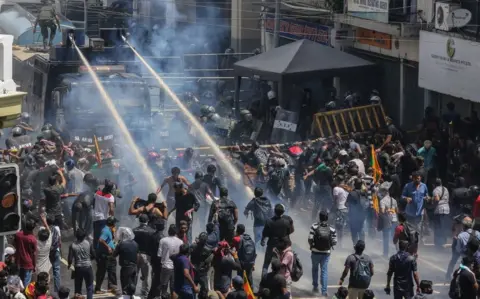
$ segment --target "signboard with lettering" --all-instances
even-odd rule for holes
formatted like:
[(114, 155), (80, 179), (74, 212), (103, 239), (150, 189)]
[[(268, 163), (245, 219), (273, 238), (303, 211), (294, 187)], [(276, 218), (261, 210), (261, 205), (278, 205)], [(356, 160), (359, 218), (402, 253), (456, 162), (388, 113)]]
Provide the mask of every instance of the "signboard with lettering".
[(391, 50), (392, 46), (392, 36), (388, 34), (383, 33), (362, 28), (357, 28), (356, 31), (356, 41), (362, 44), (364, 44), (384, 49)]
[(348, 0), (347, 4), (348, 14), (356, 17), (373, 20), (380, 22), (388, 23), (389, 17), (389, 0)]
[[(296, 40), (303, 39), (308, 39), (315, 42), (325, 45), (330, 45), (330, 27), (314, 23), (299, 20), (282, 18), (280, 21), (280, 31), (279, 35), (284, 38)], [(275, 23), (273, 15), (267, 15), (266, 17), (265, 28), (267, 32), (272, 33), (274, 32), (274, 23)]]

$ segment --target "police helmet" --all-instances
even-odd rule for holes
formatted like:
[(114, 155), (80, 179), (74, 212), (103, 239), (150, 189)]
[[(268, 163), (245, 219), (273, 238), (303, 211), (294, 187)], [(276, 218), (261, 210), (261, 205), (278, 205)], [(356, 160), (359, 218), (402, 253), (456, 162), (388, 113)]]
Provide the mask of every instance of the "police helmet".
[(41, 129), (42, 133), (44, 131), (50, 131), (54, 128), (53, 127), (50, 123), (47, 123), (43, 125)]
[(209, 112), (209, 107), (211, 106), (207, 105), (202, 105), (200, 109), (201, 114), (203, 115), (207, 115)]
[(325, 107), (327, 110), (331, 110), (336, 108), (336, 104), (335, 101), (332, 101), (328, 102), (325, 106)]
[(257, 55), (261, 53), (261, 50), (258, 48), (257, 48), (253, 50), (253, 55)]
[(222, 118), (218, 115), (220, 114), (214, 113), (210, 115), (209, 116), (210, 120), (216, 122), (220, 120)]
[(470, 186), (469, 191), (470, 195), (476, 199), (480, 194), (480, 187), (476, 185), (472, 185), (474, 186)]
[(23, 128), (22, 128), (18, 126), (17, 126), (12, 129), (12, 133), (13, 137), (17, 137), (23, 135), (24, 133), (24, 132)]
[(228, 48), (225, 50), (225, 54), (233, 54), (234, 52), (233, 48)]
[(27, 124), (29, 124), (30, 120), (30, 114), (27, 112), (22, 112), (20, 116), (21, 123), (22, 122), (23, 122)]

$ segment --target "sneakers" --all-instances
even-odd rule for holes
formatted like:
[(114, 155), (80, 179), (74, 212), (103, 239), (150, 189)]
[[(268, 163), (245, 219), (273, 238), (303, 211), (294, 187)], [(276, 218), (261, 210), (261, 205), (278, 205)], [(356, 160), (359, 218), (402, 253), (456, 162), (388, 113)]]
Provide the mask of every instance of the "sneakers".
[(320, 292), (318, 287), (313, 287), (313, 288), (312, 292), (315, 293), (319, 293)]

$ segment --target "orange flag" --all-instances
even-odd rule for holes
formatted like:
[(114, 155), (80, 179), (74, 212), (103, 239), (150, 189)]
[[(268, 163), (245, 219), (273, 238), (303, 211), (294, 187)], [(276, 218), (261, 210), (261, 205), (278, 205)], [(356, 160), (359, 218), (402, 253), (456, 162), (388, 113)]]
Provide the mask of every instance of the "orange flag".
[[(377, 183), (380, 179), (382, 175), (382, 172), (377, 159), (377, 155), (373, 146), (372, 144), (371, 149), (371, 166), (373, 170), (373, 177), (374, 183)], [(373, 208), (378, 216), (379, 213), (379, 201), (378, 197), (376, 193), (375, 192), (372, 196)]]
[(244, 283), (244, 290), (247, 296), (247, 299), (255, 299), (255, 297), (250, 285), (245, 271), (244, 271), (243, 275)]
[(102, 168), (101, 153), (96, 135), (94, 135), (94, 142), (95, 148), (96, 154), (95, 152), (97, 163), (99, 168)]

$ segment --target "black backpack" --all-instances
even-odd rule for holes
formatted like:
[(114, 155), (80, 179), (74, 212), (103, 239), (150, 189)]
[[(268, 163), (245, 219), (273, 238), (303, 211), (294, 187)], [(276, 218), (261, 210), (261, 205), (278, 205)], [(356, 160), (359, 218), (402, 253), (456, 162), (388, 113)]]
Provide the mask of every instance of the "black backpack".
[(295, 282), (299, 281), (303, 274), (303, 267), (299, 258), (296, 252), (292, 252), (294, 256), (292, 268), (290, 272), (290, 275), (293, 282)]
[(419, 234), (414, 226), (413, 226), (406, 222), (407, 223), (403, 223), (403, 236), (401, 239), (409, 242), (409, 244), (418, 244), (419, 240)]
[(459, 282), (459, 280), (461, 269), (457, 270), (459, 271), (456, 271), (450, 283), (449, 292), (448, 294), (450, 299), (460, 299), (462, 294)]
[(313, 247), (318, 250), (321, 251), (326, 251), (330, 250), (332, 246), (331, 231), (331, 230), (328, 224), (319, 224), (317, 228), (314, 233), (313, 243)]
[(255, 262), (256, 256), (256, 252), (255, 243), (251, 237), (251, 236), (247, 234), (243, 234), (241, 237), (239, 247), (238, 253), (238, 257), (241, 263), (244, 264), (254, 264)]
[(476, 237), (477, 232), (476, 230), (472, 230), (472, 232), (471, 232), (468, 240), (466, 246), (467, 252), (468, 254), (473, 256), (473, 255), (480, 247), (480, 242), (479, 238)]
[(353, 270), (353, 274), (351, 278), (354, 280), (349, 282), (351, 283), (350, 284), (355, 288), (367, 289), (369, 287), (371, 280), (372, 274), (371, 276), (371, 271), (370, 266), (368, 260), (365, 259), (354, 254), (353, 256), (354, 256), (356, 260), (355, 269)]
[(283, 169), (275, 169), (272, 173), (269, 179), (269, 185), (276, 189), (281, 190), (283, 186), (284, 182), (284, 173)]
[(226, 203), (222, 202), (222, 200), (218, 200), (217, 203), (217, 209), (218, 219), (219, 223), (228, 224), (233, 223), (233, 217), (232, 212), (228, 204), (228, 202)]

